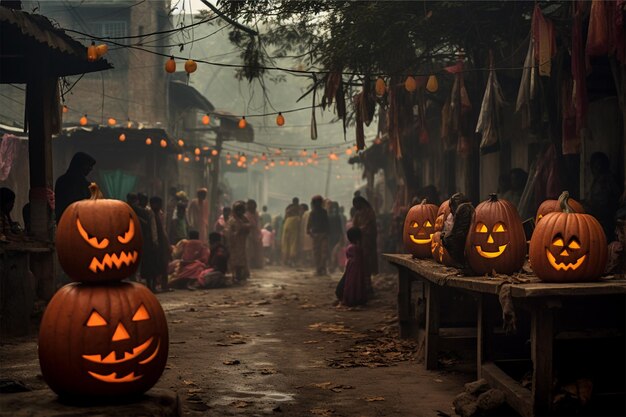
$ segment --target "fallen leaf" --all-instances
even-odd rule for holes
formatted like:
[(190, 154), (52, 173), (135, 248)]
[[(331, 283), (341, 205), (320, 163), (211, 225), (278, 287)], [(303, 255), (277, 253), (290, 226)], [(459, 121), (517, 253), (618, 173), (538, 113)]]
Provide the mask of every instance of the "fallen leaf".
[(188, 393), (192, 394), (195, 393), (203, 392), (203, 389), (201, 388), (190, 388), (189, 390), (188, 388)]
[(309, 411), (314, 415), (327, 416), (331, 416), (334, 414), (335, 410), (331, 409), (327, 409), (315, 408), (310, 410)]
[(184, 380), (183, 378), (182, 382), (186, 385), (197, 385), (192, 381), (188, 380)]
[(264, 314), (257, 312), (255, 312), (249, 315), (247, 316), (252, 317), (264, 317)]
[(240, 361), (238, 360), (231, 360), (227, 361), (224, 361), (223, 364), (226, 365), (239, 365), (240, 363)]
[(320, 342), (316, 340), (311, 340), (303, 342), (305, 344), (316, 344)]
[(310, 384), (310, 385), (317, 388), (326, 389), (330, 388), (333, 384), (332, 382), (322, 382), (324, 383)]
[(376, 396), (374, 397), (365, 397), (364, 399), (368, 402), (374, 402), (381, 401), (385, 401), (385, 398), (381, 396)]
[(249, 406), (251, 404), (245, 401), (235, 401), (237, 402), (232, 402), (230, 405), (236, 408), (245, 408)]

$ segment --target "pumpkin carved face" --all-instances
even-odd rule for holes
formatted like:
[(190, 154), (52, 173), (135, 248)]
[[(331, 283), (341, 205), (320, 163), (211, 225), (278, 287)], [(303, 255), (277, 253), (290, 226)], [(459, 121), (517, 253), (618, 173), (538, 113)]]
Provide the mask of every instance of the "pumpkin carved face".
[(488, 274), (493, 272), (505, 274), (510, 274), (516, 272), (522, 267), (526, 253), (526, 241), (521, 220), (514, 206), (506, 200), (499, 200), (496, 195), (492, 194), (489, 200), (483, 202), (476, 207), (473, 223), (468, 234), (466, 246), (466, 254), (470, 265), (473, 271), (480, 275)]
[(158, 301), (146, 287), (140, 284), (123, 282), (96, 286), (88, 284), (73, 283), (59, 289), (47, 307), (41, 323), (39, 338), (39, 357), (43, 378), (57, 394), (64, 396), (89, 396), (100, 397), (138, 394), (146, 391), (156, 383), (165, 367), (168, 351), (168, 328), (163, 311)]
[(608, 249), (604, 232), (598, 221), (592, 216), (586, 214), (574, 213), (569, 204), (569, 198), (565, 191), (559, 199), (559, 204), (564, 211), (558, 211), (546, 214), (541, 221), (537, 224), (530, 242), (529, 258), (533, 269), (541, 280), (549, 282), (570, 282), (591, 281), (597, 279), (604, 271), (606, 265)]
[[(539, 223), (539, 222), (546, 214), (557, 211), (559, 212), (561, 211), (560, 204), (558, 200), (546, 200), (542, 202), (537, 211), (535, 221), (535, 225)], [(577, 213), (586, 213), (583, 207), (580, 203), (573, 199), (569, 198), (568, 203), (573, 211)]]
[(406, 216), (403, 231), (403, 239), (406, 251), (417, 258), (426, 258), (431, 256), (431, 245), (432, 237), (435, 231), (434, 225), (437, 211), (437, 206), (429, 203), (428, 205), (425, 200), (421, 203), (411, 207)]
[(95, 190), (92, 199), (79, 201), (72, 204), (65, 210), (59, 222), (56, 238), (56, 247), (60, 263), (63, 269), (72, 280), (84, 282), (99, 282), (124, 279), (132, 275), (138, 267), (142, 244), (142, 238), (138, 219), (132, 208), (122, 201), (97, 198)]

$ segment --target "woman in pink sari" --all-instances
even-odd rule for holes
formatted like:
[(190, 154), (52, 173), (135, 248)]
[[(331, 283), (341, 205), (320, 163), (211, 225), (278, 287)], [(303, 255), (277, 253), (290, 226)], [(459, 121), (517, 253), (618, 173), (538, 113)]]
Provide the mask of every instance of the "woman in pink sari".
[(169, 266), (170, 274), (169, 286), (176, 288), (185, 288), (200, 281), (207, 267), (210, 252), (208, 246), (199, 239), (199, 231), (189, 231), (189, 239), (182, 240), (175, 246), (174, 253), (175, 260), (171, 262)]

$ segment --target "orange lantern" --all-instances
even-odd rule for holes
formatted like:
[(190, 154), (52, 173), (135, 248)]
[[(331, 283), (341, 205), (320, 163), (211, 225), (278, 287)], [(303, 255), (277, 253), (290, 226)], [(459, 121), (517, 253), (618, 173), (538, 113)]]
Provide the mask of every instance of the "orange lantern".
[(85, 115), (84, 115), (80, 118), (79, 123), (82, 127), (83, 126), (87, 125), (88, 121), (86, 113)]
[(167, 146), (167, 141), (165, 139), (161, 139), (160, 144), (160, 145), (162, 148), (166, 148)]
[(202, 118), (201, 120), (203, 125), (209, 125), (210, 123), (210, 116), (207, 114), (205, 114)]
[(110, 126), (114, 126), (117, 122), (116, 119), (115, 119), (111, 117), (111, 118), (108, 119), (108, 123)]
[(177, 145), (181, 147), (184, 146), (184, 141), (181, 139), (179, 139), (177, 143), (179, 144)]
[(177, 158), (179, 161), (183, 159), (183, 155), (182, 154), (178, 154), (177, 157)]
[(195, 148), (194, 150), (194, 154), (196, 155), (200, 155), (201, 154), (201, 150), (199, 148)]
[(217, 156), (219, 153), (217, 149), (213, 149), (211, 152), (212, 157), (213, 156)]
[(276, 124), (279, 126), (283, 126), (285, 122), (285, 119), (283, 115), (279, 111), (279, 113), (276, 119)]
[(412, 76), (410, 75), (406, 78), (405, 83), (405, 89), (410, 92), (414, 92), (417, 88), (417, 84), (415, 78)]
[(165, 71), (168, 73), (174, 73), (176, 70), (176, 64), (175, 60), (173, 56), (171, 56), (168, 61), (166, 61), (165, 67)]
[(428, 90), (431, 94), (437, 92), (438, 88), (438, 81), (435, 75), (431, 75), (428, 79), (426, 86), (427, 92)]
[(190, 158), (185, 156), (183, 159), (184, 162), (187, 163), (190, 161)]
[(184, 65), (185, 70), (189, 75), (197, 70), (197, 63), (194, 61), (190, 59), (185, 62), (185, 67)]
[(239, 122), (238, 125), (239, 128), (243, 129), (247, 126), (247, 122), (246, 121), (245, 116), (242, 116), (242, 117)]
[(126, 139), (126, 135), (123, 133), (121, 133), (118, 138), (120, 142), (124, 142)]
[(145, 141), (146, 145), (151, 145), (152, 143), (152, 141), (150, 137), (147, 137)]
[(105, 55), (108, 51), (108, 46), (105, 44), (101, 44), (96, 46), (96, 53), (98, 58), (99, 58)]
[(65, 105), (63, 105), (63, 113), (67, 113), (69, 112), (69, 108)]
[(97, 60), (98, 59), (97, 50), (95, 43), (95, 42), (92, 41), (91, 45), (87, 48), (87, 58), (89, 62), (93, 62)]
[(378, 77), (375, 84), (375, 91), (377, 96), (383, 96), (385, 93), (386, 89), (386, 85), (384, 80), (382, 77)]

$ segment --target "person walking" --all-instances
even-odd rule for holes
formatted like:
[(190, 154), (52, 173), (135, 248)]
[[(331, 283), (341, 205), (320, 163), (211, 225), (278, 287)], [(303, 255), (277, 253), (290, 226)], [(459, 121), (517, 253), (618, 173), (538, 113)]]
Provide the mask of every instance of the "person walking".
[(328, 242), (329, 222), (327, 211), (323, 207), (323, 198), (317, 194), (311, 201), (311, 209), (307, 225), (307, 234), (312, 238), (313, 248), (313, 254), (316, 271), (317, 276), (327, 275)]
[(233, 277), (236, 282), (242, 282), (249, 278), (250, 274), (248, 266), (248, 260), (246, 250), (246, 242), (250, 229), (250, 224), (245, 215), (246, 209), (246, 203), (242, 201), (238, 201), (233, 204), (232, 212), (227, 224), (227, 242), (230, 255), (230, 269), (233, 273)]
[(171, 256), (171, 249), (165, 227), (164, 223), (163, 200), (157, 196), (150, 197), (150, 208), (154, 216), (157, 235), (156, 249), (155, 254), (156, 270), (157, 274), (156, 279), (160, 282), (161, 291), (168, 291), (168, 268)]
[(207, 199), (208, 191), (206, 188), (200, 188), (197, 190), (196, 197), (189, 204), (187, 211), (188, 221), (190, 228), (199, 231), (200, 240), (208, 244), (208, 237), (209, 207)]
[(288, 266), (295, 266), (298, 253), (298, 239), (300, 228), (300, 212), (299, 199), (295, 196), (290, 204), (286, 207), (285, 214), (285, 219), (283, 225), (281, 244), (283, 260), (283, 263)]
[(89, 186), (91, 182), (87, 179), (87, 175), (91, 172), (96, 161), (93, 157), (83, 152), (78, 152), (74, 154), (66, 172), (57, 179), (55, 185), (55, 214), (57, 225), (66, 207), (76, 201), (90, 198)]
[(378, 274), (378, 261), (377, 238), (377, 225), (375, 212), (367, 200), (363, 196), (358, 196), (353, 199), (354, 216), (352, 226), (360, 229), (362, 234), (361, 241), (365, 262), (365, 272), (367, 291), (370, 295), (373, 292), (371, 276)]

